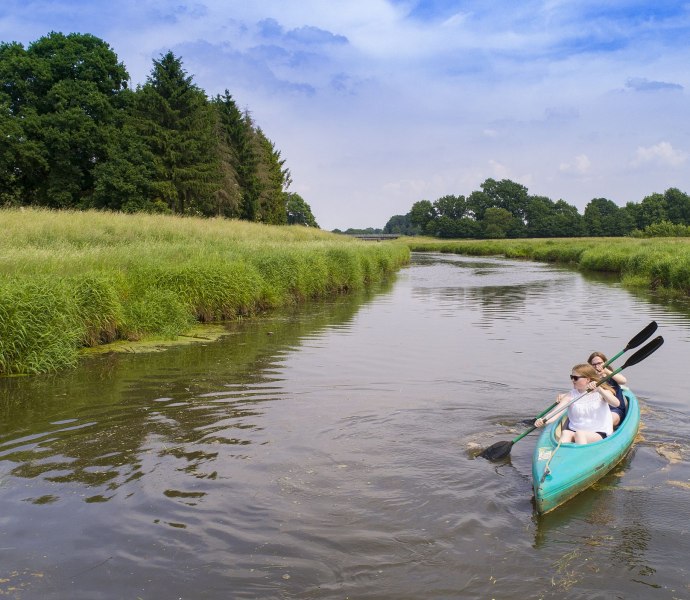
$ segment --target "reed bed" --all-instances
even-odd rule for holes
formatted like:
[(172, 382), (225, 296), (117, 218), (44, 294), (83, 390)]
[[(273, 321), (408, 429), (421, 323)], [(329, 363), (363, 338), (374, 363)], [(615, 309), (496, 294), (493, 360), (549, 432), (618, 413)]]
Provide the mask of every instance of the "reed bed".
[(0, 374), (51, 372), (76, 363), (81, 348), (119, 340), (170, 339), (186, 332), (195, 322), (214, 322), (252, 315), (262, 311), (360, 288), (380, 280), (410, 260), (406, 244), (366, 242), (300, 226), (282, 227), (219, 219), (202, 219), (157, 215), (128, 215), (112, 213), (0, 209)]
[(410, 238), (402, 238), (412, 251), (435, 251), (477, 256), (488, 256), (492, 255), (574, 265), (586, 271), (606, 272), (616, 274), (624, 285), (657, 290), (666, 294), (686, 296), (690, 294), (690, 240), (686, 238), (587, 238), (499, 240), (472, 240), (442, 241), (429, 238)]

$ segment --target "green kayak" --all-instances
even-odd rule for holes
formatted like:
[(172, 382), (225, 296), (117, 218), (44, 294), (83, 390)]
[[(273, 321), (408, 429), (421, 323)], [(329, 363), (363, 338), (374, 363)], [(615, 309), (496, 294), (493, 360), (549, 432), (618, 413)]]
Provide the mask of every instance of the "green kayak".
[(533, 486), (537, 511), (541, 514), (545, 514), (561, 505), (590, 486), (606, 474), (624, 458), (630, 449), (639, 429), (640, 411), (637, 399), (629, 389), (623, 389), (627, 403), (627, 409), (625, 417), (614, 433), (603, 440), (587, 444), (564, 443), (559, 445), (559, 436), (566, 417), (546, 426), (540, 436), (534, 451), (532, 463)]

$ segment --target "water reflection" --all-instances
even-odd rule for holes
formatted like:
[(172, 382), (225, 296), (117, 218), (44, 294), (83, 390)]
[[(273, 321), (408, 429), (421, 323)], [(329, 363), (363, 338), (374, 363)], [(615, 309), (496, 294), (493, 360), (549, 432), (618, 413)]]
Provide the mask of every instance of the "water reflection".
[[(688, 498), (690, 426), (684, 373), (689, 318), (676, 309), (641, 299), (617, 286), (549, 265), (462, 257), (416, 256), (394, 283), (374, 295), (346, 298), (232, 326), (222, 342), (174, 348), (160, 354), (104, 356), (58, 376), (0, 379), (0, 595), (30, 600), (119, 598), (240, 598), (328, 600), (345, 597), (384, 600), (475, 598), (687, 598), (688, 527), (678, 525)], [(595, 347), (613, 354), (653, 318), (666, 337), (663, 358), (652, 357), (628, 377), (644, 408), (642, 435), (632, 456), (597, 486), (541, 520), (534, 516), (530, 463), (534, 437), (515, 445), (507, 462), (494, 465), (468, 451), (524, 432), (523, 419), (537, 414), (570, 384), (567, 370)]]
[[(572, 280), (572, 272), (560, 267), (500, 259), (470, 259), (454, 256), (436, 259), (426, 270), (425, 276), (416, 278), (413, 293), (416, 298), (440, 308), (443, 315), (452, 316), (459, 310), (479, 311), (480, 315), (477, 325), (485, 329), (493, 329), (504, 320), (524, 320), (537, 305), (544, 320), (550, 318), (552, 311), (545, 304), (545, 298), (559, 294), (561, 289)], [(442, 283), (451, 282), (451, 286)]]
[[(228, 335), (216, 343), (169, 348), (163, 352), (136, 355), (114, 354), (87, 359), (78, 370), (31, 378), (0, 378), (0, 414), (2, 418), (0, 453), (4, 476), (43, 480), (44, 486), (32, 485), (32, 495), (21, 499), (34, 504), (56, 503), (61, 495), (52, 484), (69, 484), (56, 487), (64, 493), (79, 484), (90, 491), (82, 495), (85, 503), (108, 502), (123, 488), (131, 494), (129, 485), (164, 468), (186, 476), (162, 491), (165, 496), (192, 506), (207, 494), (201, 482), (215, 480), (220, 476), (215, 464), (222, 450), (222, 460), (251, 459), (250, 445), (268, 442), (262, 431), (263, 404), (281, 399), (285, 393), (280, 383), (282, 364), (286, 355), (307, 339), (325, 328), (344, 327), (375, 294), (371, 291), (314, 305), (306, 318), (302, 311), (285, 312), (249, 322), (228, 323)], [(392, 287), (391, 280), (375, 293), (384, 293)]]
[(616, 512), (611, 499), (611, 492), (618, 486), (620, 479), (621, 469), (625, 469), (625, 463), (610, 473), (597, 483), (572, 499), (560, 510), (556, 510), (541, 516), (534, 515), (535, 528), (534, 537), (534, 547), (542, 549), (557, 547), (572, 538), (586, 538), (592, 540), (598, 535), (598, 542), (593, 541), (589, 543), (601, 545), (610, 537), (609, 529), (616, 525)]

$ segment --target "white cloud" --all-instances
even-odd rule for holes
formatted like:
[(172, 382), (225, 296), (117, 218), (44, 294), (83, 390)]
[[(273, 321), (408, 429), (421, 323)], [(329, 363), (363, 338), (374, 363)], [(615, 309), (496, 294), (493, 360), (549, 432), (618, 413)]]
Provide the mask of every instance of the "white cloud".
[(565, 163), (561, 163), (559, 167), (560, 172), (569, 174), (584, 175), (590, 172), (591, 162), (586, 154), (580, 154), (575, 157), (572, 162)]
[[(673, 186), (690, 193), (687, 153), (671, 146), (681, 124), (689, 122), (690, 9), (681, 3), (641, 3), (637, 0), (617, 0), (614, 5), (594, 1), (534, 0), (503, 4), (500, 11), (489, 3), (423, 2), (408, 0), (302, 0), (195, 0), (188, 5), (157, 0), (126, 0), (108, 5), (80, 0), (3, 0), (0, 4), (0, 40), (30, 43), (52, 30), (88, 32), (108, 42), (131, 73), (134, 84), (144, 82), (154, 59), (169, 49), (179, 56), (196, 83), (212, 96), (227, 88), (241, 107), (247, 109), (281, 153), (293, 175), (293, 187), (306, 199), (323, 228), (381, 226), (394, 214), (405, 214), (416, 200), (474, 192), (487, 177), (512, 179), (529, 187), (530, 193), (563, 199), (581, 208), (593, 197), (640, 201), (644, 195)], [(649, 140), (666, 140), (651, 147)]]
[(508, 168), (504, 165), (493, 159), (488, 160), (490, 171), (490, 176), (495, 179), (506, 179), (510, 178), (510, 173)]
[(681, 151), (675, 150), (669, 142), (664, 141), (649, 147), (638, 147), (635, 156), (631, 164), (636, 167), (648, 164), (667, 165), (665, 166), (677, 167), (684, 164), (688, 158), (687, 154)]

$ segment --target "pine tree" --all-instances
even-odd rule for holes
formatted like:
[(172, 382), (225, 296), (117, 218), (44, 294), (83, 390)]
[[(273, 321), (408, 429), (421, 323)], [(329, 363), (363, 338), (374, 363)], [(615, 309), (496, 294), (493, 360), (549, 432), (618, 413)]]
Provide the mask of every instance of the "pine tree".
[(137, 125), (155, 158), (156, 172), (152, 188), (158, 199), (167, 204), (172, 211), (181, 214), (212, 215), (217, 213), (217, 193), (220, 188), (221, 178), (220, 162), (214, 129), (216, 121), (214, 112), (203, 91), (194, 84), (183, 68), (181, 60), (169, 51), (158, 60), (154, 60), (154, 67), (145, 85), (137, 91)]
[(258, 172), (260, 184), (259, 209), (260, 221), (271, 224), (287, 224), (286, 197), (286, 191), (291, 182), (289, 169), (284, 167), (285, 160), (281, 158), (281, 152), (276, 150), (275, 146), (264, 134), (259, 127), (256, 131), (256, 139), (259, 145), (259, 154), (260, 158)]
[(213, 102), (217, 115), (217, 127), (216, 131), (221, 159), (222, 170), (225, 176), (223, 193), (227, 196), (229, 215), (251, 221), (258, 220), (259, 183), (256, 174), (258, 159), (253, 142), (253, 134), (251, 118), (240, 111), (227, 89), (223, 96), (218, 95)]

